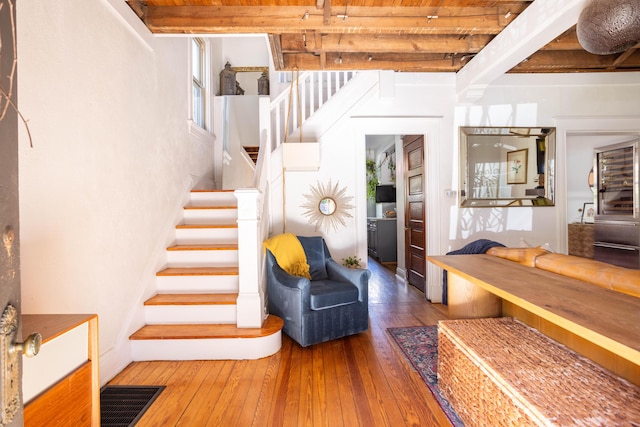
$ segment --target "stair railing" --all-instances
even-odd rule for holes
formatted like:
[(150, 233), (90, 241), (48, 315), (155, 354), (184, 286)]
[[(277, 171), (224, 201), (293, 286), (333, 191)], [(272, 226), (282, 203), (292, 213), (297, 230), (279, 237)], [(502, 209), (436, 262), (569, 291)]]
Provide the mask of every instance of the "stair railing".
[(317, 71), (313, 72), (304, 72), (299, 74), (293, 73), (290, 86), (271, 101), (271, 139), (277, 145), (285, 141), (286, 137), (295, 131), (300, 125), (317, 111), (356, 75), (356, 71)]

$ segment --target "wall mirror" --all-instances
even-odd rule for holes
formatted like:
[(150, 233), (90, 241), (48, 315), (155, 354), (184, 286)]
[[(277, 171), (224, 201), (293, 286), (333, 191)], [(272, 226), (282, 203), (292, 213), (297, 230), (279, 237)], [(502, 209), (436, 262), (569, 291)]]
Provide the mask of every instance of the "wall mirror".
[(332, 230), (337, 231), (339, 226), (347, 226), (346, 219), (353, 217), (348, 211), (354, 208), (350, 201), (354, 198), (348, 195), (347, 187), (340, 188), (338, 182), (334, 185), (330, 180), (326, 185), (320, 182), (315, 186), (311, 186), (311, 193), (302, 195), (307, 199), (301, 206), (306, 211), (302, 214), (308, 217), (308, 221), (315, 226), (315, 230), (324, 229), (328, 232)]
[(554, 206), (555, 170), (555, 128), (495, 127), (460, 127), (460, 186), (459, 191), (461, 207), (501, 207), (524, 206)]
[(336, 205), (335, 201), (331, 198), (329, 197), (325, 197), (319, 201), (319, 211), (324, 215), (333, 215), (336, 209)]

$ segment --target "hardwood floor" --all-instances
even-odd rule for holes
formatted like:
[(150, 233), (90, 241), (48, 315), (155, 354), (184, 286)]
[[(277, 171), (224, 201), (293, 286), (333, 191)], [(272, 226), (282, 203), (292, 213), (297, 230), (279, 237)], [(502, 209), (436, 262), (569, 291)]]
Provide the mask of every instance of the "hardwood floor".
[(257, 360), (227, 361), (133, 362), (109, 383), (116, 385), (167, 385), (165, 389), (136, 426), (348, 426), (437, 426), (450, 424), (421, 378), (409, 365), (387, 334), (386, 327), (429, 325), (447, 317), (447, 307), (425, 301), (423, 294), (413, 287), (402, 284), (390, 270), (369, 259), (369, 269), (373, 272), (369, 290), (370, 328), (365, 333), (305, 348), (301, 347), (284, 334), (281, 352), (272, 356)]

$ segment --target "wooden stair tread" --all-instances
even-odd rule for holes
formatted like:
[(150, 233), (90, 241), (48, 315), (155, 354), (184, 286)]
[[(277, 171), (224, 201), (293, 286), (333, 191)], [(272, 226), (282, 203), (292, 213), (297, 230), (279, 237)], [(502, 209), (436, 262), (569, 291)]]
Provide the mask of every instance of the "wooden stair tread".
[(238, 250), (238, 244), (186, 244), (184, 245), (175, 245), (167, 248), (168, 251), (177, 251), (181, 250), (185, 251), (192, 250)]
[(191, 324), (169, 325), (146, 325), (130, 336), (130, 340), (154, 340), (177, 339), (194, 339), (239, 338), (257, 338), (271, 335), (281, 330), (284, 324), (283, 320), (277, 316), (269, 315), (263, 324), (261, 328), (239, 328), (234, 324)]
[(192, 193), (228, 193), (233, 192), (236, 190), (232, 189), (193, 189), (189, 191)]
[(227, 275), (239, 275), (239, 270), (237, 266), (232, 267), (172, 267), (164, 269), (156, 273), (156, 276), (204, 276)]
[(238, 228), (238, 227), (237, 223), (228, 223), (226, 224), (180, 224), (175, 227), (178, 229), (197, 229), (218, 228)]
[(244, 146), (243, 148), (251, 160), (256, 164), (257, 160), (259, 153), (259, 147), (257, 146)]
[(221, 209), (219, 210), (226, 209), (237, 209), (237, 205), (188, 205), (184, 206), (185, 211), (186, 210), (210, 210)]
[(144, 304), (148, 306), (155, 305), (231, 305), (235, 305), (238, 297), (237, 293), (209, 293), (205, 294), (158, 294), (148, 299)]
[(232, 243), (230, 244), (182, 244), (174, 245), (167, 248), (168, 251), (177, 251), (182, 250), (186, 251), (191, 250), (238, 250), (238, 243)]

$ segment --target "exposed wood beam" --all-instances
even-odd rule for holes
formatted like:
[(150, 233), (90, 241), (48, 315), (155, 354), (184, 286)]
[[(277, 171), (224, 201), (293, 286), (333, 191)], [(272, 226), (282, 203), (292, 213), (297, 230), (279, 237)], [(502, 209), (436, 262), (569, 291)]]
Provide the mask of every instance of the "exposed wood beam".
[(141, 1), (129, 1), (127, 2), (130, 7), (139, 18), (143, 20), (147, 12), (147, 6), (145, 2)]
[(583, 50), (583, 49), (578, 40), (575, 27), (574, 25), (572, 28), (567, 31), (563, 34), (555, 38), (546, 45), (541, 48), (541, 50)]
[(640, 47), (640, 43), (638, 44), (637, 44), (633, 47), (622, 53), (614, 60), (612, 66), (608, 68), (612, 69), (616, 68), (622, 65), (629, 65), (625, 63), (627, 62), (626, 61), (633, 56), (638, 56), (636, 55), (635, 55), (637, 51)]
[(321, 47), (315, 44), (307, 37), (307, 45), (305, 47), (301, 34), (286, 33), (281, 35), (282, 49), (284, 53), (305, 51), (317, 53), (321, 51), (332, 52), (367, 52), (371, 53), (380, 52), (414, 53), (425, 52), (445, 53), (454, 52), (478, 52), (492, 39), (492, 35), (451, 36), (443, 35), (373, 34), (366, 37), (353, 34), (329, 34), (323, 39)]
[(324, 2), (323, 15), (323, 25), (327, 26), (331, 24), (331, 0), (325, 0)]
[[(436, 0), (382, 2), (378, 0), (300, 0), (291, 1), (257, 0), (249, 2), (245, 0), (124, 0), (121, 5), (128, 5), (153, 34), (213, 35), (234, 34), (267, 34), (276, 70), (305, 69), (372, 69), (427, 72), (448, 71), (457, 72), (456, 80), (459, 99), (463, 100), (465, 90), (477, 97), (495, 79), (507, 72), (561, 72), (638, 70), (639, 45), (619, 55), (595, 56), (586, 53), (578, 41), (575, 28), (576, 17), (588, 0)], [(425, 6), (397, 6), (403, 4), (419, 4)]]
[(390, 54), (380, 56), (375, 55), (370, 62), (367, 54), (353, 54), (327, 53), (324, 67), (321, 63), (321, 58), (316, 55), (305, 53), (301, 54), (284, 54), (285, 70), (303, 69), (308, 70), (351, 70), (355, 69), (362, 70), (389, 70), (413, 72), (435, 71), (440, 72), (454, 72), (460, 69), (464, 63), (461, 58), (447, 58), (442, 55), (436, 56), (426, 54), (422, 55)]
[(284, 67), (284, 60), (281, 45), (280, 36), (273, 34), (269, 34), (268, 39), (269, 37), (269, 42), (275, 69), (278, 70), (282, 70)]
[(320, 58), (320, 66), (322, 70), (326, 69), (326, 52), (324, 49), (325, 40), (327, 36), (327, 35), (316, 32), (316, 36), (315, 40), (317, 52), (319, 52)]
[(534, 70), (538, 72), (542, 71), (553, 72), (564, 72), (578, 70), (596, 70), (605, 68), (614, 64), (616, 57), (615, 55), (594, 55), (584, 51), (539, 51), (513, 68), (511, 72), (530, 72)]
[(349, 16), (345, 21), (336, 15), (344, 13), (344, 8), (332, 8), (329, 24), (325, 24), (325, 12), (306, 7), (294, 6), (275, 6), (271, 7), (245, 6), (148, 6), (142, 19), (153, 33), (182, 34), (281, 33), (306, 30), (317, 30), (328, 33), (456, 34), (497, 34), (505, 27), (501, 26), (497, 7), (490, 13), (481, 8), (445, 8), (437, 9), (437, 18), (428, 20), (427, 17), (436, 12), (436, 8), (428, 7), (357, 7), (349, 8)]

